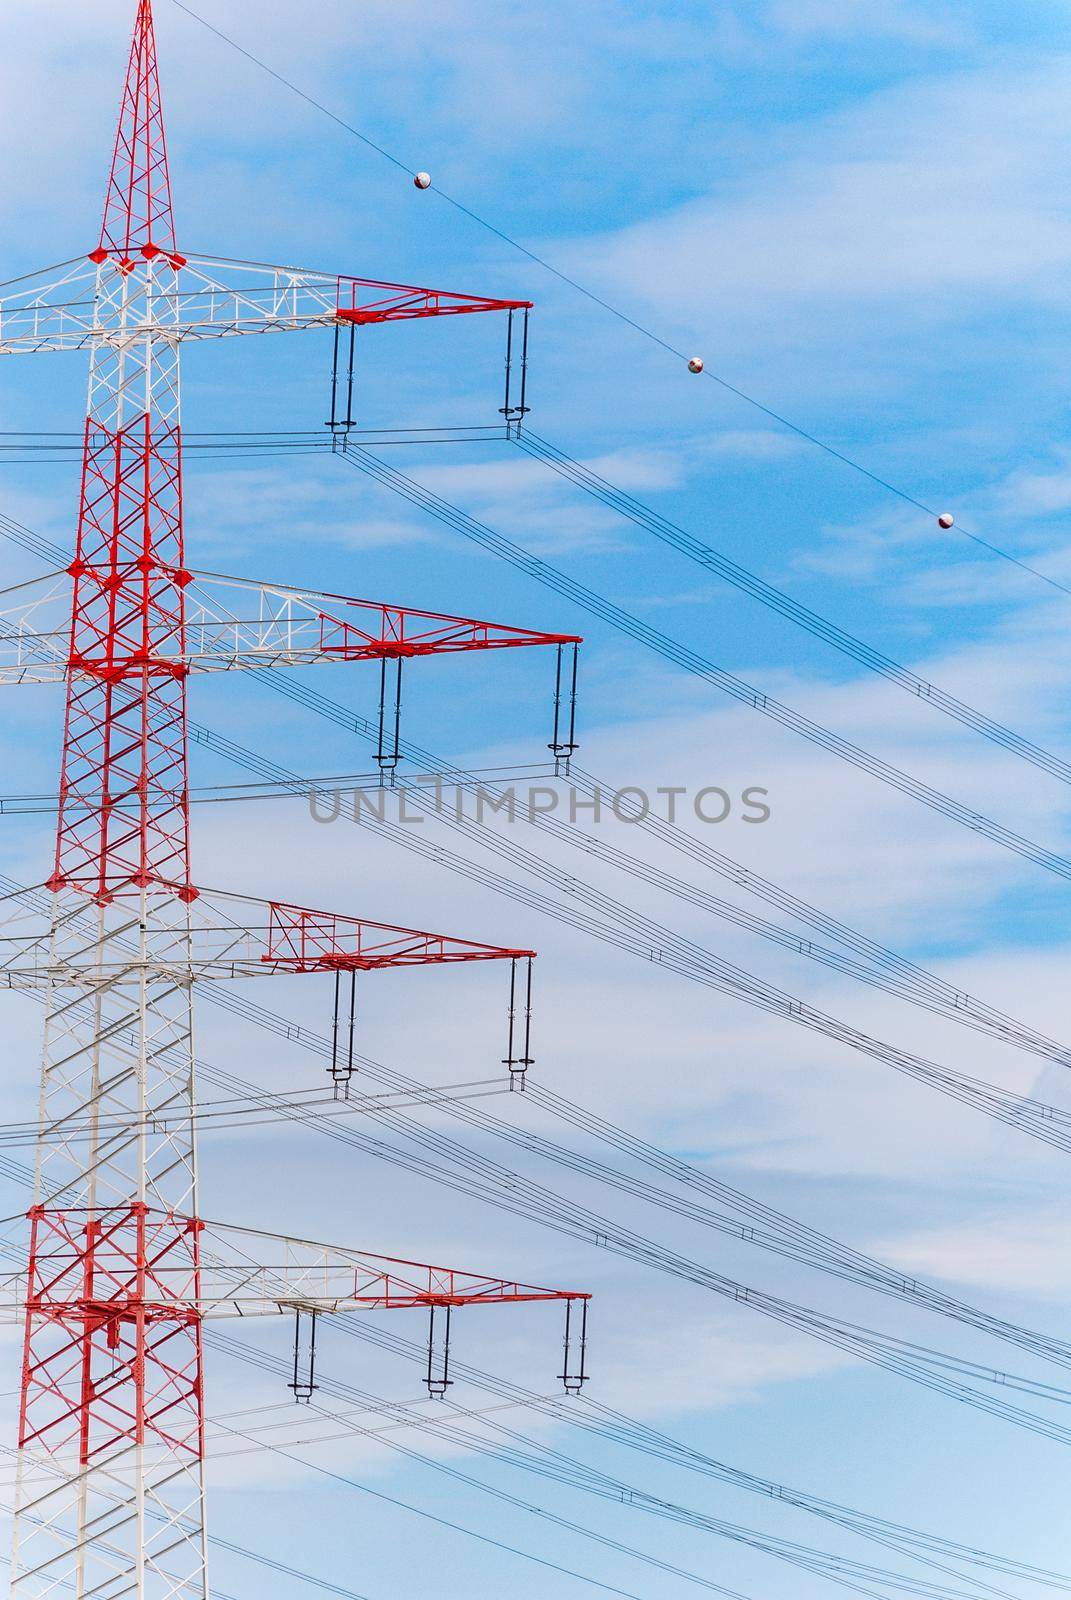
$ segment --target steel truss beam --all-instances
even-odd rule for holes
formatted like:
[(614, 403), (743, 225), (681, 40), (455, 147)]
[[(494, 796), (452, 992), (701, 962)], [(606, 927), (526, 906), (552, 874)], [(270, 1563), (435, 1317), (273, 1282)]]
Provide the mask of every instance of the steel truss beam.
[[(83, 559), (72, 564), (68, 575), (56, 574), (16, 586), (0, 597), (9, 601), (0, 611), (0, 683), (63, 682), (70, 678), (100, 681), (115, 680), (139, 669), (164, 677), (233, 670), (259, 670), (280, 666), (401, 660), (478, 651), (580, 644), (580, 636), (542, 631), (381, 602), (215, 574), (161, 571), (161, 581), (170, 580), (182, 595), (182, 623), (172, 614), (169, 634), (162, 624), (150, 650), (142, 639), (100, 632), (103, 618), (92, 618), (94, 590), (105, 596), (115, 588), (115, 572), (111, 563), (91, 565)], [(72, 654), (70, 618), (72, 577), (86, 615), (87, 630)], [(116, 627), (137, 630), (138, 614), (117, 616)]]
[[(172, 270), (158, 280), (142, 320), (129, 323), (129, 336), (172, 345), (242, 335), (379, 324), (447, 316), (531, 309), (531, 303), (286, 267), (157, 252), (150, 257)], [(63, 264), (0, 286), (0, 334), (0, 353), (41, 353), (118, 346), (120, 335), (98, 315), (98, 293), (116, 293), (145, 260), (142, 250), (127, 255), (113, 252)]]
[(28, 1317), (53, 1328), (51, 1344), (35, 1348), (27, 1392), (42, 1391), (50, 1405), (24, 1408), (22, 1444), (77, 1444), (83, 1463), (108, 1453), (126, 1435), (143, 1444), (155, 1436), (178, 1449), (200, 1449), (200, 1412), (193, 1403), (200, 1386), (200, 1342), (193, 1359), (180, 1340), (183, 1330), (196, 1332), (204, 1318), (227, 1319), (302, 1311), (337, 1314), (375, 1310), (587, 1300), (586, 1294), (531, 1285), (489, 1275), (132, 1206), (90, 1210), (34, 1206), (28, 1271), (0, 1278), (0, 1317)]
[(132, 988), (152, 977), (186, 989), (196, 979), (250, 978), (285, 973), (378, 971), (390, 968), (536, 958), (533, 950), (495, 945), (344, 914), (214, 890), (194, 890), (177, 927), (166, 919), (143, 927), (140, 908), (121, 898), (106, 909), (107, 934), (101, 937), (102, 910), (84, 897), (69, 899), (67, 916), (54, 920), (51, 932), (29, 931), (37, 889), (1, 902), (8, 914), (6, 932), (0, 935), (0, 988), (21, 989), (67, 987), (93, 993), (113, 988)]

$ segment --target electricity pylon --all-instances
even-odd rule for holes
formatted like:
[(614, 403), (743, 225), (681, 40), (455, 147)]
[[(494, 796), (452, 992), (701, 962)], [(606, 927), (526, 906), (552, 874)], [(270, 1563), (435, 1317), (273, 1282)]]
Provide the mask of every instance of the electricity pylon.
[(52, 896), (51, 931), (40, 936), (9, 927), (0, 962), (0, 985), (43, 989), (46, 1005), (39, 1133), (29, 1259), (18, 1297), (25, 1323), (12, 1593), (29, 1600), (72, 1589), (80, 1600), (205, 1600), (203, 1321), (207, 1316), (294, 1313), (298, 1319), (328, 1312), (421, 1305), (448, 1314), (452, 1306), (587, 1297), (261, 1233), (207, 1224), (198, 1213), (193, 1027), (193, 983), (290, 971), (352, 973), (396, 965), (531, 957), (530, 953), (285, 904), (210, 893), (190, 876), (186, 682), (192, 673), (359, 660), (391, 661), (449, 652), (577, 643), (573, 638), (191, 571), (184, 544), (179, 358), (185, 340), (525, 308), (524, 303), (184, 256), (176, 241), (150, 0), (139, 2), (99, 242), (86, 259), (21, 280), (0, 303), (0, 353), (89, 350), (90, 380), (75, 558), (65, 572), (24, 589), (0, 626), (0, 682), (64, 682), (66, 703), (56, 851), (45, 889)]

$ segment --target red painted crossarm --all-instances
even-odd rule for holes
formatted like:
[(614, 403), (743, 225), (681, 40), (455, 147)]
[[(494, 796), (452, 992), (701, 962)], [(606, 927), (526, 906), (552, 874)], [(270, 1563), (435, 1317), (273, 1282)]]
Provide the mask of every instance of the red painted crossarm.
[(423, 287), (340, 276), (338, 283), (337, 315), (340, 322), (363, 325), (447, 315), (531, 309), (533, 302), (491, 298)]
[(368, 971), (391, 967), (493, 960), (507, 960), (534, 957), (533, 951), (491, 945), (282, 903), (270, 902), (267, 948), (260, 961), (283, 971), (306, 972), (321, 970)]
[(545, 1301), (585, 1301), (591, 1298), (587, 1292), (550, 1289), (408, 1260), (377, 1255), (362, 1256), (355, 1266), (352, 1301), (372, 1309), (398, 1309), (421, 1306), (448, 1306)]
[(579, 636), (546, 632), (379, 603), (338, 597), (336, 603), (367, 618), (366, 624), (321, 612), (321, 648), (324, 653), (350, 660), (408, 657), (476, 650), (582, 643)]

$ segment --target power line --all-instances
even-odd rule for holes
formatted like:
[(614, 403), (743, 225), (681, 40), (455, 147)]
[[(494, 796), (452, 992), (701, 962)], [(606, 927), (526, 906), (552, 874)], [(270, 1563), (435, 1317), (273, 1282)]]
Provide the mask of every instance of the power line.
[[(1065, 1066), (1071, 1065), (1071, 1050), (983, 1002), (846, 925), (650, 811), (645, 816), (624, 806), (634, 823), (680, 853), (845, 946), (851, 954), (846, 957), (707, 894), (694, 883), (675, 878), (570, 823), (568, 827), (546, 814), (520, 805), (530, 825), (637, 878), (802, 955), (1023, 1050)], [(285, 675), (260, 675), (259, 683), (374, 744), (377, 739), (377, 725), (303, 682)], [(419, 745), (404, 739), (400, 747), (405, 757), (457, 787), (489, 789), (502, 796), (506, 789), (492, 772), (455, 768)], [(276, 783), (286, 785), (286, 770), (201, 725), (191, 724), (191, 737)], [(612, 784), (581, 769), (571, 761), (569, 782), (591, 800), (616, 792)], [(469, 834), (483, 841), (489, 831), (477, 821)], [(419, 787), (420, 777), (402, 779)], [(878, 972), (859, 966), (856, 956)]]
[[(587, 894), (589, 904), (610, 908), (612, 917), (630, 922), (640, 935), (615, 933), (518, 885), (451, 853), (449, 865), (515, 899), (521, 899), (636, 954), (695, 977), (738, 998), (840, 1040), (936, 1087), (943, 1093), (1059, 1147), (1070, 1148), (1066, 1114), (938, 1066), (853, 1029), (675, 935), (671, 931), (586, 888), (572, 875), (568, 875), (567, 892), (575, 898)], [(262, 762), (229, 740), (216, 746), (241, 763), (289, 785), (300, 779), (275, 764)], [(391, 835), (408, 848), (442, 860), (445, 853), (396, 828)], [(484, 832), (481, 843), (518, 859), (518, 848)], [(540, 876), (553, 875), (554, 870), (526, 851), (521, 865)], [(309, 692), (284, 680), (273, 680), (280, 692), (309, 702)], [(5, 531), (31, 548), (49, 550), (48, 542), (33, 535), (23, 541), (17, 525)], [(386, 831), (392, 825), (376, 820), (372, 824)], [(213, 743), (212, 736), (202, 729), (202, 740)], [(346, 717), (356, 727), (357, 719)]]
[[(682, 554), (861, 665), (1007, 751), (1064, 782), (1071, 783), (1071, 764), (973, 707), (849, 633), (670, 521), (555, 445), (529, 430), (507, 436), (527, 455)], [(186, 450), (280, 454), (295, 450), (339, 451), (337, 441), (297, 434), (189, 435)], [(397, 430), (352, 430), (343, 445), (343, 451), (351, 439), (389, 444), (421, 442), (421, 435)], [(459, 436), (446, 430), (424, 430), (431, 442), (457, 442)], [(474, 431), (474, 437), (507, 437), (499, 427)], [(73, 433), (67, 450), (81, 456), (81, 436)], [(0, 433), (0, 459), (5, 449), (24, 446), (6, 446)], [(397, 438), (382, 437), (388, 431), (399, 433)]]
[[(624, 1600), (646, 1600), (644, 1597), (527, 1550), (517, 1545), (448, 1519), (382, 1491), (374, 1489), (351, 1476), (334, 1472), (316, 1463), (306, 1461), (281, 1445), (256, 1438), (247, 1432), (218, 1421), (217, 1426), (226, 1432), (292, 1463), (394, 1507), (503, 1551)], [(212, 1535), (207, 1535), (210, 1542), (286, 1575), (292, 1576), (350, 1600), (368, 1600), (366, 1597), (316, 1578), (306, 1572)], [(271, 1358), (258, 1351), (246, 1352), (239, 1345), (234, 1352), (248, 1364), (272, 1372), (277, 1370)], [(226, 1337), (209, 1333), (205, 1342), (226, 1349), (231, 1342)], [(742, 1596), (735, 1596), (733, 1600), (747, 1600)], [(633, 1553), (621, 1546), (622, 1553)], [(576, 1528), (582, 1535), (588, 1530)], [(225, 1594), (222, 1600), (234, 1600)]]
[[(1003, 725), (849, 633), (670, 521), (530, 429), (507, 435), (526, 454), (644, 530), (845, 655), (1002, 748), (1064, 782), (1071, 783), (1071, 763)], [(260, 438), (268, 451), (281, 440), (296, 447), (338, 451), (339, 445), (316, 434), (285, 432), (281, 434), (199, 434), (187, 436), (188, 446), (227, 450), (244, 447), (244, 442)], [(393, 443), (419, 442), (422, 433), (445, 442), (454, 442), (450, 430), (356, 430), (347, 434), (343, 450), (352, 439)], [(472, 430), (481, 436), (507, 437), (500, 427)], [(81, 435), (71, 432), (69, 449), (81, 455)], [(383, 438), (391, 432), (399, 438)]]
[[(558, 1119), (678, 1183), (701, 1192), (736, 1211), (743, 1220), (739, 1223), (683, 1199), (475, 1108), (464, 1084), (454, 1093), (444, 1093), (363, 1056), (356, 1056), (367, 1076), (419, 1106), (434, 1105), (479, 1131), (665, 1210), (822, 1271), (962, 1323), (1064, 1367), (1071, 1366), (1071, 1344), (989, 1315), (779, 1212), (538, 1084), (528, 1085), (528, 1096)], [(326, 1059), (330, 1056), (330, 1040), (221, 986), (209, 991), (214, 1003)], [(308, 1126), (321, 1127), (316, 1108), (294, 1103), (293, 1096), (257, 1090), (254, 1086), (203, 1061), (198, 1066), (202, 1078), (250, 1097), (257, 1108), (271, 1108)], [(437, 1134), (435, 1152), (492, 1179), (513, 1194), (522, 1180), (512, 1170), (474, 1156), (470, 1150)], [(359, 1108), (408, 1138), (426, 1139), (428, 1132), (386, 1099), (368, 1096)], [(353, 1132), (325, 1126), (323, 1130), (352, 1144)], [(597, 1218), (590, 1236), (605, 1243)], [(560, 1201), (561, 1197), (540, 1187), (537, 1194)], [(430, 1174), (444, 1182), (441, 1168)], [(488, 1199), (487, 1192), (479, 1188), (478, 1197)]]
[[(530, 825), (674, 896), (804, 957), (1018, 1048), (1065, 1066), (1071, 1064), (1068, 1048), (1030, 1028), (829, 915), (653, 813), (628, 812), (631, 821), (686, 857), (845, 946), (849, 954), (835, 951), (707, 893), (694, 882), (677, 878), (581, 829), (521, 806)], [(348, 774), (311, 778), (283, 775), (283, 769), (254, 759), (245, 748), (198, 723), (190, 723), (190, 738), (266, 776), (260, 785), (208, 785), (191, 790), (192, 802), (318, 795), (381, 787), (381, 774)], [(436, 780), (469, 789), (489, 789), (501, 796), (511, 779), (553, 775), (549, 768), (536, 766), (508, 769), (453, 768), (411, 741), (402, 741), (403, 754), (423, 764), (425, 771), (400, 775), (397, 786), (406, 789)], [(257, 681), (374, 743), (376, 726), (306, 684), (285, 677), (261, 675)], [(0, 796), (0, 815), (54, 812), (54, 795)], [(583, 770), (574, 762), (570, 766), (569, 782), (593, 803), (616, 792), (612, 784)], [(47, 559), (60, 559), (59, 550), (8, 519), (0, 518), (0, 531)], [(486, 832), (477, 822), (477, 835)]]
[[(870, 1580), (899, 1591), (943, 1600), (952, 1594), (963, 1595), (964, 1591), (937, 1590), (928, 1582), (815, 1549), (665, 1501), (477, 1413), (473, 1418), (524, 1447), (522, 1451), (490, 1445), (437, 1416), (407, 1417), (410, 1425), (434, 1438), (461, 1446), (495, 1463), (508, 1465), (633, 1510), (640, 1510), (779, 1558), (861, 1594), (875, 1593), (850, 1579)], [(357, 1434), (503, 1501), (542, 1516), (548, 1513), (503, 1489), (414, 1450), (315, 1402), (311, 1409), (324, 1420), (341, 1425), (344, 1432)], [(363, 1404), (384, 1404), (378, 1396), (338, 1380), (323, 1379), (323, 1391)], [(693, 1571), (657, 1563), (675, 1576), (722, 1594), (736, 1595)], [(246, 1359), (246, 1348), (233, 1338), (209, 1334), (210, 1345), (238, 1359)], [(256, 1365), (285, 1377), (285, 1363), (259, 1350)], [(647, 1563), (658, 1559), (615, 1542), (614, 1546)], [(467, 1421), (471, 1414), (451, 1405), (450, 1418)], [(982, 1583), (987, 1592), (1007, 1597), (1007, 1592)], [(328, 1442), (331, 1436), (306, 1441), (302, 1444)], [(567, 1522), (571, 1531), (581, 1531), (577, 1524)], [(351, 1332), (350, 1324), (340, 1324), (341, 1331)]]
[[(681, 362), (690, 360), (687, 354), (485, 218), (436, 184), (433, 191), (446, 203), (592, 303)], [(736, 385), (703, 364), (702, 375), (799, 438), (927, 516), (937, 517), (935, 509)], [(191, 8), (181, 0), (171, 0), (175, 6), (299, 98), (410, 177), (416, 176), (416, 170), (400, 159)], [(978, 546), (1063, 593), (1071, 596), (1071, 588), (996, 544), (956, 523), (957, 532)]]
[[(264, 799), (270, 800), (296, 797), (315, 800), (325, 795), (378, 791), (383, 787), (383, 773), (374, 772), (312, 776), (295, 775), (292, 779), (240, 784), (220, 784), (191, 786), (187, 795), (191, 804), (226, 804)], [(59, 804), (59, 792), (0, 795), (0, 816), (55, 814)], [(481, 784), (524, 781), (555, 776), (550, 763), (501, 768), (474, 769), (473, 776)], [(429, 771), (404, 774), (395, 787), (444, 784), (449, 781), (448, 773)], [(136, 809), (136, 798), (120, 797), (109, 803), (115, 813)], [(90, 802), (83, 796), (79, 802), (68, 801), (68, 808), (73, 811), (80, 805), (88, 806)], [(195, 725), (191, 725), (191, 737), (195, 737)]]
[(337, 457), (519, 570), (682, 669), (726, 692), (730, 697), (938, 813), (1064, 879), (1071, 879), (1071, 860), (1029, 840), (873, 754), (744, 681), (575, 580), (417, 482), (395, 470), (369, 452), (359, 447), (338, 453)]
[[(432, 802), (417, 791), (409, 797), (416, 805), (451, 829), (477, 838), (477, 842), (565, 893), (565, 902), (555, 901), (513, 878), (507, 878), (372, 812), (365, 823), (409, 850), (597, 938), (761, 1009), (843, 1043), (997, 1120), (1064, 1150), (1071, 1150), (1071, 1114), (953, 1070), (875, 1038), (804, 1002), (650, 919), (514, 843), (463, 818), (432, 810)], [(254, 770), (287, 780), (286, 770), (226, 741), (226, 753)], [(280, 691), (291, 695), (294, 686), (282, 679)], [(588, 906), (596, 915), (577, 910), (574, 901)], [(210, 731), (202, 730), (202, 738), (215, 747)]]
[[(293, 1119), (365, 1152), (530, 1221), (723, 1296), (867, 1362), (907, 1378), (945, 1396), (1057, 1442), (1071, 1443), (1071, 1428), (973, 1387), (979, 1381), (1044, 1399), (1071, 1401), (1071, 1392), (836, 1318), (743, 1284), (558, 1195), (487, 1156), (472, 1151), (446, 1135), (389, 1110), (377, 1111), (378, 1120), (417, 1146), (452, 1163), (454, 1171), (425, 1156), (414, 1156), (370, 1136), (322, 1123), (315, 1115), (291, 1110)], [(213, 1003), (325, 1057), (330, 1050), (329, 1041), (218, 985), (210, 991)], [(356, 1058), (370, 1078), (394, 1086), (422, 1087), (413, 1080), (364, 1056)], [(239, 1077), (202, 1061), (197, 1066), (202, 1079), (230, 1089), (254, 1088)], [(445, 1113), (478, 1126), (489, 1126), (472, 1107), (446, 1105)], [(1044, 1341), (1046, 1354), (1054, 1354), (1058, 1341)], [(123, 1049), (121, 1035), (112, 1042)]]
[[(845, 1528), (868, 1541), (927, 1562), (930, 1555), (939, 1555), (969, 1565), (1065, 1591), (1071, 1590), (1071, 1576), (1026, 1564), (879, 1517), (728, 1465), (584, 1394), (579, 1405), (539, 1395), (457, 1359), (452, 1370), (474, 1387), (508, 1400), (520, 1400), (552, 1422), (675, 1465), (693, 1473), (794, 1508)], [(338, 1331), (419, 1364), (425, 1355), (421, 1346), (373, 1322), (335, 1320)]]
[[(513, 900), (521, 901), (648, 961), (653, 960), (687, 977), (850, 1046), (995, 1119), (1061, 1149), (1071, 1149), (1071, 1114), (948, 1069), (855, 1029), (784, 992), (584, 884), (572, 874), (564, 874), (521, 848), (483, 830), (478, 842), (521, 865), (524, 870), (564, 888), (569, 900), (580, 899), (602, 916), (609, 915), (612, 925), (562, 904), (451, 852), (447, 852), (384, 820), (373, 818), (372, 824), (406, 847), (476, 880)], [(250, 754), (229, 740), (217, 746), (248, 767), (290, 784), (296, 775)], [(472, 826), (458, 818), (446, 818), (448, 825), (471, 833)], [(281, 692), (302, 696), (285, 678), (279, 682)], [(202, 729), (204, 741), (214, 743), (211, 734)]]
[(1071, 783), (1071, 763), (1006, 727), (852, 635), (665, 518), (593, 470), (529, 430), (513, 436), (513, 442), (529, 456), (672, 548), (852, 659), (995, 744), (1066, 783)]
[[(475, 542), (685, 670), (725, 691), (732, 697), (928, 807), (1063, 878), (1071, 880), (1071, 860), (1029, 840), (856, 745), (755, 688), (602, 597), (409, 478), (393, 470), (369, 452), (358, 448), (339, 452), (339, 457)], [(63, 556), (53, 544), (5, 517), (0, 517), (0, 531), (51, 562)]]

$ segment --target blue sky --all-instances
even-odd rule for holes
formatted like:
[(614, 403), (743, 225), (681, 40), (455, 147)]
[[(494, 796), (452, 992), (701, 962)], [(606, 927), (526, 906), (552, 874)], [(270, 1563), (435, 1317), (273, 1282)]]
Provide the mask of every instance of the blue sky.
[[(1071, 458), (1066, 425), (1071, 41), (1064, 7), (790, 0), (719, 5), (514, 5), (321, 2), (311, 17), (275, 0), (201, 0), (205, 15), (454, 196), (715, 371), (912, 493), (1067, 583)], [(159, 0), (158, 27), (180, 241), (187, 249), (535, 299), (531, 389), (537, 431), (817, 610), (1043, 745), (1067, 747), (1067, 597), (978, 550), (680, 364), (449, 207)], [(1060, 1334), (1069, 1291), (1066, 1184), (1056, 1154), (845, 1050), (506, 903), (362, 830), (317, 827), (292, 805), (199, 810), (193, 864), (200, 881), (540, 949), (536, 1039), (542, 1080), (783, 1210), (1015, 1321)], [(194, 565), (584, 634), (584, 765), (618, 783), (765, 786), (772, 820), (699, 829), (706, 842), (1058, 1038), (1065, 1037), (1067, 886), (729, 702), (328, 459), (285, 458), (188, 467), (187, 536)], [(299, 1132), (205, 1139), (202, 1206), (207, 1215), (595, 1290), (592, 1394), (751, 1471), (951, 1537), (1061, 1567), (1066, 1449), (875, 1372), (691, 1285), (659, 1277)], [(1069, 849), (1068, 811), (1058, 785), (870, 676), (501, 445), (397, 449), (391, 462), (654, 624), (869, 749), (1053, 849)], [(0, 78), (5, 277), (92, 247), (132, 9), (124, 0), (13, 0)], [(576, 1596), (584, 1587), (260, 1453), (214, 1466), (213, 1530), (368, 1594)], [(861, 1027), (965, 1072), (1062, 1104), (1060, 1071), (856, 985), (585, 861), (577, 870), (655, 918)], [(465, 320), (372, 331), (361, 347), (360, 420), (380, 427), (490, 422), (499, 401), (500, 328)], [(501, 983), (476, 972), (389, 975), (367, 992), (363, 1038), (369, 1055), (432, 1082), (485, 1076), (500, 1055)], [(413, 673), (410, 736), (473, 765), (538, 760), (546, 737), (546, 664), (473, 659)], [(327, 398), (327, 340), (314, 335), (190, 350), (184, 368), (186, 428), (318, 428)], [(654, 1600), (694, 1589), (501, 1505), (367, 1441), (310, 1447), (309, 1460)], [(1013, 1365), (1011, 1352), (569, 1178), (563, 1190), (750, 1284), (976, 1359)], [(454, 1454), (451, 1463), (759, 1600), (810, 1600), (830, 1587), (777, 1561)], [(359, 770), (367, 749), (251, 682), (196, 684), (193, 716), (303, 772)], [(512, 1423), (666, 1498), (866, 1559), (882, 1557), (802, 1515), (519, 1415)], [(556, 1367), (558, 1323), (535, 1311), (463, 1319), (459, 1355), (549, 1392)], [(0, 374), (0, 428), (77, 428), (85, 407), (83, 361), (8, 361)], [(10, 691), (0, 732), (5, 794), (54, 786), (60, 707), (53, 689)], [(0, 463), (0, 509), (62, 543), (72, 538), (77, 467)], [(277, 1088), (311, 1080), (308, 1058), (204, 1006), (202, 1053)], [(40, 1031), (35, 1008), (11, 997), (3, 1117), (33, 1116)], [(323, 1344), (331, 1373), (399, 1401), (418, 1396), (417, 1372), (329, 1332)], [(2, 819), (0, 869), (29, 883), (46, 876), (48, 819)], [(213, 1356), (211, 1405), (216, 1414), (282, 1401), (281, 1385)], [(293, 1583), (220, 1553), (216, 1581), (231, 1593), (293, 1594)], [(283, 979), (258, 1001), (323, 1027), (327, 991)], [(373, 677), (340, 668), (308, 680), (369, 716)], [(613, 841), (678, 873), (682, 865), (620, 826)], [(242, 774), (194, 750), (194, 782), (239, 781)], [(531, 1109), (495, 1100), (495, 1111), (566, 1138)], [(285, 1354), (288, 1329), (267, 1328), (250, 1339)], [(35, 569), (5, 545), (11, 582)]]

